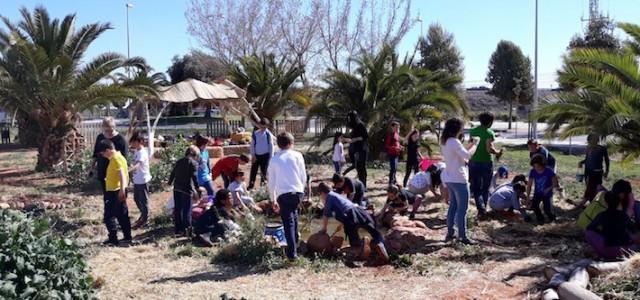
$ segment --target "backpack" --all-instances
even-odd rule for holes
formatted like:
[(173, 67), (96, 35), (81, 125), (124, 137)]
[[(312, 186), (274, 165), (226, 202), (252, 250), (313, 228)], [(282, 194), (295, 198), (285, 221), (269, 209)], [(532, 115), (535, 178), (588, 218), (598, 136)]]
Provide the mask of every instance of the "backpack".
[(584, 231), (595, 218), (599, 214), (607, 209), (607, 205), (604, 201), (604, 196), (605, 192), (600, 192), (594, 199), (584, 210), (579, 216), (577, 221), (577, 225)]
[[(254, 130), (252, 133), (252, 140), (254, 148), (256, 147), (256, 131), (258, 130)], [(267, 141), (271, 141), (271, 134), (269, 130), (265, 130), (266, 136), (267, 137)]]

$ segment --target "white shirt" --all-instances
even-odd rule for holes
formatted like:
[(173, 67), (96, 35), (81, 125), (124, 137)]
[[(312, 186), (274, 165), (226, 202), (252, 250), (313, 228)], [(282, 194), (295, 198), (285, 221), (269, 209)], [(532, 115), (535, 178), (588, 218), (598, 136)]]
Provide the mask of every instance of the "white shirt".
[(442, 171), (441, 176), (443, 182), (458, 183), (468, 183), (468, 169), (465, 163), (470, 159), (471, 155), (470, 152), (466, 150), (458, 138), (449, 138), (444, 145), (441, 146), (441, 152), (444, 157), (444, 160), (446, 165), (444, 170)]
[(414, 187), (415, 188), (422, 190), (428, 190), (430, 187), (432, 183), (431, 176), (431, 174), (426, 172), (418, 172), (418, 173), (414, 175), (408, 183), (410, 185)]
[(139, 163), (139, 167), (134, 171), (133, 178), (133, 184), (145, 184), (149, 182), (152, 178), (149, 168), (149, 160), (148, 151), (143, 148), (135, 151), (134, 156), (134, 165)]
[(247, 195), (247, 191), (244, 182), (240, 182), (235, 181), (231, 182), (228, 188), (228, 189), (232, 194), (233, 199), (234, 203), (240, 203), (238, 202), (242, 200), (236, 197), (236, 192), (238, 192), (240, 197), (246, 196)]
[(303, 193), (304, 191), (307, 178), (304, 159), (301, 153), (290, 149), (278, 151), (271, 159), (268, 168), (268, 183), (269, 193), (273, 200), (276, 200), (278, 196), (287, 193)]
[(344, 162), (345, 160), (344, 155), (344, 151), (342, 142), (339, 142), (334, 145), (333, 155), (332, 160), (335, 162)]

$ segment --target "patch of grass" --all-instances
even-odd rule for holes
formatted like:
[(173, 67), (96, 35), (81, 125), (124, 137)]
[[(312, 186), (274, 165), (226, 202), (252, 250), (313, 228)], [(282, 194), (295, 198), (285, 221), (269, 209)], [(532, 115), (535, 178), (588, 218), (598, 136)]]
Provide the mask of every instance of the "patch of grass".
[(173, 221), (170, 215), (166, 214), (163, 214), (152, 217), (150, 220), (150, 225), (155, 228), (162, 228), (171, 226), (173, 223)]
[(227, 293), (224, 293), (220, 295), (220, 300), (248, 300), (248, 299), (244, 297), (238, 298), (228, 296)]
[(190, 243), (187, 244), (171, 248), (170, 247), (171, 252), (170, 255), (173, 256), (180, 258), (178, 257), (204, 257), (208, 255), (209, 253), (208, 249), (206, 248), (197, 247)]
[(391, 257), (391, 264), (396, 268), (406, 268), (411, 267), (414, 263), (413, 257), (411, 255), (407, 254), (402, 254), (400, 255)]
[(640, 273), (631, 271), (627, 271), (617, 276), (611, 276), (598, 278), (592, 282), (592, 291), (606, 299), (627, 300), (640, 299)]

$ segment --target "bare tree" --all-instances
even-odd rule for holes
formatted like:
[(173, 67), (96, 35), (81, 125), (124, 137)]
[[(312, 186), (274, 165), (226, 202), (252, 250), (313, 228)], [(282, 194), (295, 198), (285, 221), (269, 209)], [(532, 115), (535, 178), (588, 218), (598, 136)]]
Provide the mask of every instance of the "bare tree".
[(341, 64), (345, 63), (342, 58), (343, 54), (347, 51), (347, 46), (349, 30), (349, 22), (351, 11), (352, 0), (325, 0), (320, 11), (320, 17), (319, 34), (323, 47), (324, 63), (334, 69), (340, 69)]

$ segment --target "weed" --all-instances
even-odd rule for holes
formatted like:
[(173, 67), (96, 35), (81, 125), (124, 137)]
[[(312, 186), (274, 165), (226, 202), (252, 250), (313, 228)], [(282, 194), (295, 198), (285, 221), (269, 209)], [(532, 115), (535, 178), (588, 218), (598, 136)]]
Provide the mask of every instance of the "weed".
[(410, 267), (414, 264), (414, 260), (411, 255), (407, 254), (400, 254), (402, 255), (392, 257), (392, 258), (391, 262), (394, 267), (399, 268), (406, 268)]
[(163, 214), (152, 217), (150, 221), (151, 226), (155, 228), (162, 228), (167, 227), (173, 224), (173, 221), (171, 217), (167, 214)]

